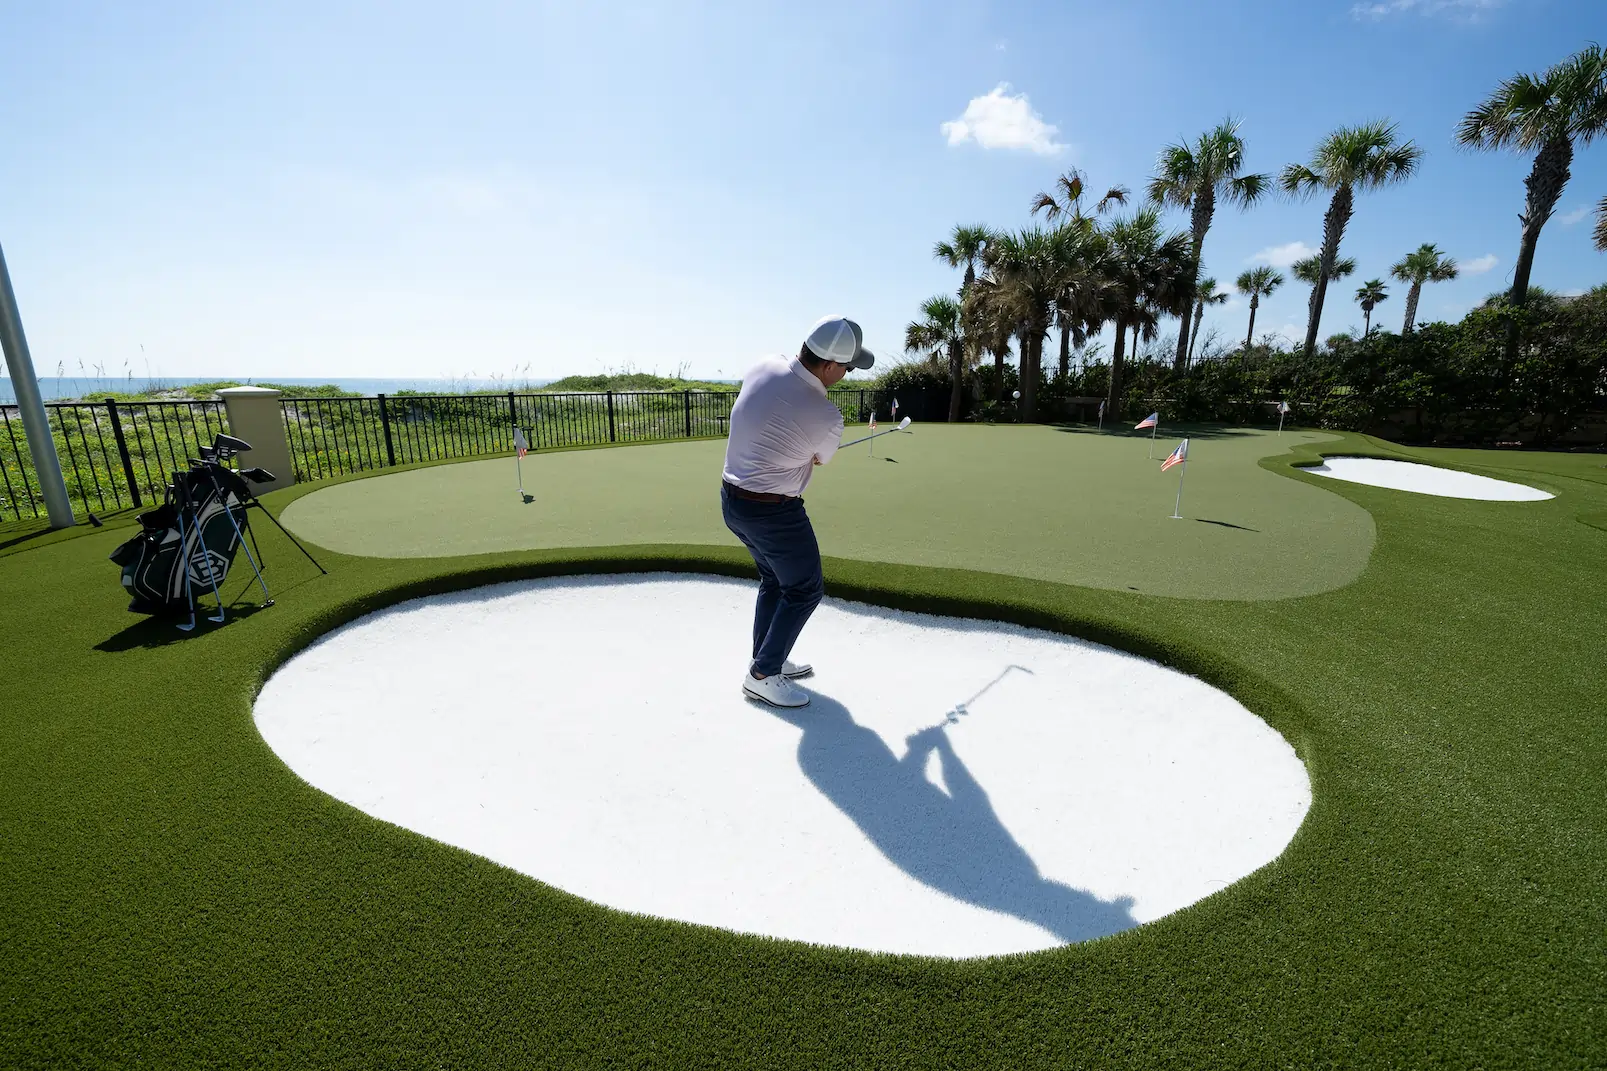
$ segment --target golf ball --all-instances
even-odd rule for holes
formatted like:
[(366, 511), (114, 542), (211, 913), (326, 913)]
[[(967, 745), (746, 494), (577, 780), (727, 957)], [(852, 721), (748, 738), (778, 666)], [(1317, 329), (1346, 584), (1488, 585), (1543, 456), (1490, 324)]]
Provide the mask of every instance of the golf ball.
[(1019, 390), (1013, 392), (1013, 399), (1019, 399), (1021, 395)]

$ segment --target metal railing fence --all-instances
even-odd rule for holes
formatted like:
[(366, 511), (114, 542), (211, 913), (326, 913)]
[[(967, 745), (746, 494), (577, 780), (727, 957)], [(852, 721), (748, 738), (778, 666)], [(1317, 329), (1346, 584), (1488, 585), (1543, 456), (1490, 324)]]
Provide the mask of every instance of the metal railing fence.
[[(155, 504), (164, 497), (168, 473), (186, 466), (202, 445), (209, 445), (217, 433), (228, 431), (224, 403), (215, 401), (115, 402), (109, 399), (102, 402), (51, 402), (44, 405), (72, 505), (77, 513), (100, 513)], [(17, 405), (0, 404), (0, 522), (27, 520), (45, 516), (45, 505)]]
[[(523, 428), (532, 450), (726, 436), (736, 391), (679, 390), (671, 391), (378, 396), (350, 398), (281, 398), (280, 405), (297, 482), (426, 461), (455, 459), (511, 451), (513, 427)], [(230, 430), (222, 401), (106, 401), (46, 403), (47, 415), (75, 511), (101, 513), (126, 508), (149, 508), (162, 501), (170, 474), (185, 467), (216, 434)], [(45, 508), (17, 405), (0, 405), (0, 523), (43, 517)], [(841, 387), (827, 392), (849, 423), (865, 422), (873, 411), (887, 419), (893, 392)], [(912, 412), (918, 420), (941, 419), (916, 391), (906, 390), (900, 414)]]

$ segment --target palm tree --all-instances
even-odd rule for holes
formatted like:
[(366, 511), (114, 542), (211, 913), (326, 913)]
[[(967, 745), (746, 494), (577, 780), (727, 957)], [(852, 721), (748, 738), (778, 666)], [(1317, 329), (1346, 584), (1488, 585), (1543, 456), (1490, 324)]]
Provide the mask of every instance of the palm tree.
[[(1148, 193), (1151, 200), (1191, 210), (1191, 254), (1198, 265), (1206, 233), (1211, 225), (1218, 197), (1243, 209), (1250, 207), (1263, 195), (1270, 181), (1269, 176), (1257, 174), (1239, 175), (1243, 165), (1244, 143), (1237, 133), (1239, 122), (1230, 118), (1200, 136), (1193, 144), (1172, 144), (1162, 150)], [(1190, 316), (1192, 305), (1187, 305), (1181, 315), (1176, 365), (1180, 370), (1187, 361), (1191, 345)]]
[(1403, 181), (1415, 173), (1423, 152), (1411, 142), (1396, 143), (1396, 126), (1383, 120), (1352, 127), (1343, 127), (1331, 132), (1318, 144), (1308, 164), (1288, 164), (1278, 179), (1283, 190), (1292, 196), (1312, 196), (1319, 188), (1334, 191), (1324, 218), (1324, 235), (1318, 280), (1312, 292), (1304, 351), (1307, 357), (1314, 353), (1327, 286), (1343, 235), (1353, 211), (1355, 191), (1377, 189)]
[(1017, 333), (1021, 315), (1010, 294), (988, 270), (975, 280), (962, 302), (962, 318), (965, 335), (978, 353), (985, 352), (994, 357), (994, 374), (998, 392), (996, 400), (1002, 403), (1005, 396), (1004, 366), (1011, 353), (1011, 342)]
[[(1035, 217), (1040, 210), (1044, 211), (1046, 221), (1052, 223), (1063, 215), (1073, 219), (1085, 218), (1081, 206), (1086, 187), (1084, 176), (1075, 168), (1056, 178), (1055, 193), (1040, 192), (1032, 202), (1031, 213)], [(1118, 185), (1109, 188), (1095, 205), (1095, 215), (1102, 215), (1113, 205), (1126, 205), (1131, 191), (1125, 186)]]
[(1182, 307), (1193, 300), (1195, 265), (1191, 252), (1190, 236), (1182, 232), (1165, 233), (1160, 225), (1158, 209), (1152, 206), (1115, 221), (1107, 228), (1108, 254), (1104, 270), (1109, 274), (1103, 288), (1115, 325), (1115, 344), (1113, 348), (1107, 406), (1112, 416), (1119, 415), (1127, 328), (1133, 327), (1152, 336), (1158, 316), (1179, 314)]
[[(1074, 168), (1057, 177), (1053, 192), (1040, 192), (1032, 202), (1030, 214), (1035, 216), (1042, 210), (1047, 221), (1052, 223), (1064, 217), (1067, 225), (1080, 226), (1093, 223), (1093, 218), (1084, 213), (1082, 206), (1083, 198), (1087, 191), (1085, 177)], [(1060, 307), (1061, 303), (1056, 302), (1055, 324), (1059, 329), (1059, 368), (1063, 378), (1068, 372), (1071, 346), (1073, 342), (1080, 347), (1086, 339), (1086, 320)], [(1127, 204), (1131, 192), (1126, 186), (1116, 185), (1106, 190), (1095, 205), (1094, 216), (1102, 216), (1113, 206)]]
[(1079, 245), (1093, 229), (1085, 219), (1050, 231), (1034, 228), (997, 236), (990, 244), (986, 261), (1007, 301), (1018, 313), (1017, 328), (1020, 341), (1021, 416), (1026, 422), (1035, 419), (1037, 386), (1041, 367), (1043, 341), (1049, 329), (1056, 299), (1062, 295), (1069, 275), (1077, 268)]
[(1370, 335), (1370, 318), (1372, 310), (1379, 304), (1386, 300), (1388, 296), (1386, 286), (1382, 279), (1375, 279), (1365, 282), (1356, 292), (1356, 298), (1364, 313), (1364, 338)]
[(957, 225), (949, 240), (936, 243), (933, 252), (934, 257), (944, 261), (953, 269), (965, 264), (965, 274), (959, 293), (961, 299), (968, 292), (976, 277), (976, 266), (983, 258), (993, 234), (985, 225)]
[(927, 299), (920, 307), (924, 319), (906, 325), (905, 340), (906, 352), (925, 354), (934, 364), (946, 358), (952, 385), (948, 417), (949, 422), (959, 422), (963, 388), (963, 379), (966, 344), (963, 328), (960, 303), (944, 294)]
[(1240, 293), (1249, 298), (1250, 315), (1245, 348), (1246, 354), (1252, 344), (1254, 322), (1260, 299), (1276, 291), (1284, 283), (1284, 277), (1270, 266), (1263, 265), (1243, 272), (1236, 280), (1236, 287)]
[[(1291, 263), (1290, 270), (1295, 279), (1309, 284), (1313, 289), (1313, 295), (1321, 277), (1321, 258), (1319, 254)], [(1336, 259), (1329, 272), (1329, 280), (1336, 280), (1354, 274), (1356, 267), (1354, 258), (1345, 257)]]
[(1408, 334), (1413, 330), (1422, 287), (1425, 282), (1437, 282), (1455, 279), (1458, 275), (1458, 267), (1453, 259), (1440, 253), (1434, 244), (1425, 243), (1392, 267), (1391, 271), (1395, 278), (1410, 284), (1402, 334)]
[[(1526, 301), (1535, 250), (1541, 232), (1568, 181), (1576, 141), (1582, 145), (1607, 132), (1607, 52), (1593, 44), (1537, 76), (1519, 74), (1502, 82), (1487, 99), (1465, 116), (1456, 134), (1462, 145), (1489, 150), (1505, 148), (1536, 154), (1528, 177), (1524, 211), (1519, 218), (1522, 225), (1520, 248), (1508, 301), (1518, 307)], [(1515, 359), (1519, 328), (1515, 318), (1508, 326), (1505, 359), (1509, 364)]]
[(1595, 246), (1599, 251), (1607, 252), (1607, 196), (1598, 204), (1596, 221), (1593, 231), (1593, 238)]
[(1196, 288), (1192, 333), (1189, 339), (1187, 358), (1192, 361), (1204, 310), (1207, 305), (1218, 305), (1227, 302), (1231, 296), (1227, 293), (1217, 290), (1217, 281), (1213, 277), (1197, 281)]

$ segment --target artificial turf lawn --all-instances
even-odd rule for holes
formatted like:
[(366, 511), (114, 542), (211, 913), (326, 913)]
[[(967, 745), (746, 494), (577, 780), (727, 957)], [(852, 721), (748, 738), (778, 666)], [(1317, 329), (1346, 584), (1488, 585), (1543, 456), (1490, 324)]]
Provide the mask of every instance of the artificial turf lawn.
[[(1183, 522), (1154, 523), (1173, 514), (1179, 472), (1158, 471), (1174, 440), (1156, 440), (1153, 460), (1148, 436), (1078, 432), (1054, 427), (922, 426), (910, 433), (847, 449), (818, 471), (805, 496), (825, 553), (847, 558), (977, 570), (1064, 583), (1192, 598), (1281, 598), (1335, 589), (1360, 575), (1374, 540), (1368, 513), (1345, 499), (1257, 467), (1257, 459), (1301, 443), (1334, 439), (1326, 433), (1190, 428), (1192, 459), (1184, 485)], [(632, 450), (568, 451), (529, 457), (522, 463), (528, 504), (517, 495), (512, 457), (430, 468), (327, 486), (294, 502), (283, 518), (294, 531), (325, 546), (353, 554), (405, 557), (475, 554), (506, 550), (651, 543), (738, 545), (721, 520), (717, 499), (723, 440), (646, 445)]]
[[(0, 722), (0, 1067), (187, 1066), (1302, 1067), (1595, 1067), (1607, 1060), (1607, 669), (1607, 534), (1573, 519), (1607, 510), (1602, 457), (1398, 451), (1543, 485), (1559, 498), (1537, 503), (1463, 502), (1325, 481), (1322, 488), (1371, 510), (1378, 532), (1372, 556), (1357, 582), (1321, 595), (1272, 601), (1176, 599), (971, 572), (828, 559), (833, 592), (896, 605), (1054, 626), (1167, 661), (1227, 688), (1289, 738), (1311, 770), (1315, 803), (1305, 825), (1280, 860), (1187, 910), (1111, 938), (1022, 957), (953, 963), (824, 949), (621, 915), (366, 816), (299, 782), (258, 737), (250, 699), (272, 665), (335, 623), (405, 595), (552, 570), (685, 567), (747, 572), (741, 552), (705, 546), (507, 553), (445, 560), (324, 557), (332, 575), (321, 578), (263, 525), (279, 605), (182, 638), (171, 626), (132, 619), (105, 556), (127, 531), (96, 531), (0, 556), (0, 615), (6, 702)], [(1327, 453), (1392, 453), (1387, 444), (1347, 436)]]

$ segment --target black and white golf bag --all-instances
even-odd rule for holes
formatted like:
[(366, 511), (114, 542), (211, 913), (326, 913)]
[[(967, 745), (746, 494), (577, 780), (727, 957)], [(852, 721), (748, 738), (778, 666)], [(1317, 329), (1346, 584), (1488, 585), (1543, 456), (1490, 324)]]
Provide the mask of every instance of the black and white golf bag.
[(112, 553), (111, 561), (122, 566), (122, 584), (132, 597), (129, 610), (142, 613), (163, 613), (188, 609), (193, 595), (216, 591), (227, 577), (247, 525), (246, 506), (251, 491), (234, 471), (214, 463), (174, 474), (165, 504), (138, 517), (143, 530)]

